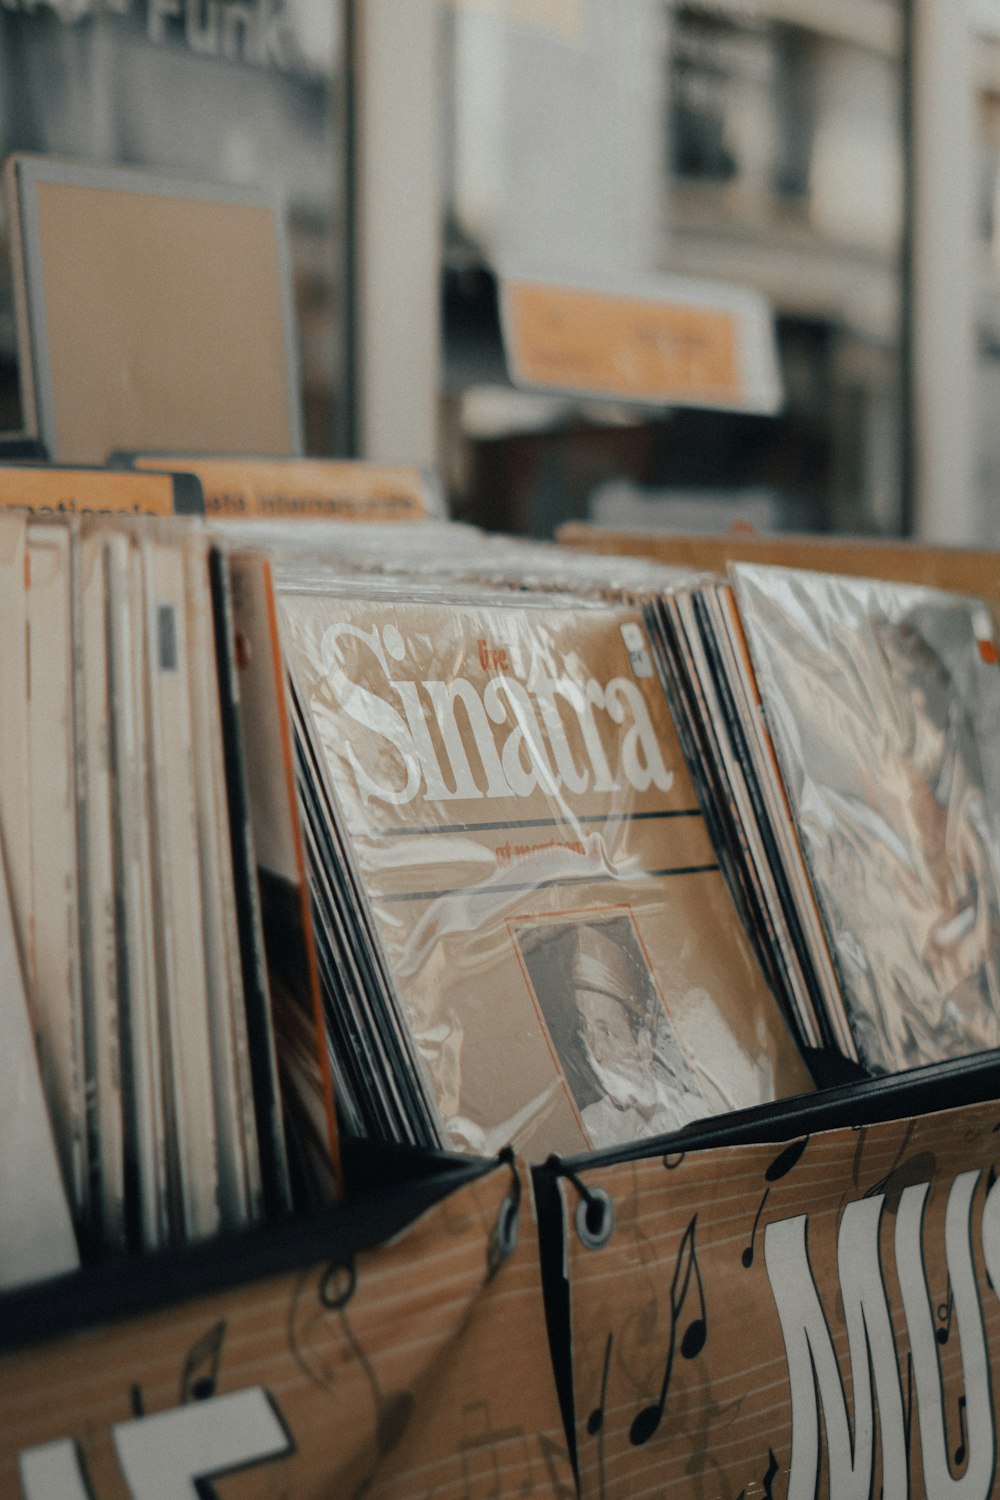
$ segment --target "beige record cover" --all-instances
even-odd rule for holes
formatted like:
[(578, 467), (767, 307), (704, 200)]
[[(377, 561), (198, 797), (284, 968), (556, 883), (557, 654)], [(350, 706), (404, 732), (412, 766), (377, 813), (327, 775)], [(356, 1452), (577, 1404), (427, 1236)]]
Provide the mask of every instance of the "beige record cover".
[(638, 611), (622, 607), (490, 600), (451, 604), (286, 593), (282, 599), (294, 670), (308, 701), (392, 976), (451, 1146), (490, 1155), (510, 1140), (529, 1156), (614, 1145), (663, 1132), (704, 1115), (801, 1091), (811, 1086), (743, 935), (700, 814)]
[(74, 464), (102, 463), (113, 448), (294, 455), (302, 449), (302, 431), (290, 262), (286, 227), (278, 202), (258, 191), (160, 178), (125, 168), (98, 167), (30, 155), (8, 158), (5, 187), (15, 235), (13, 263), (19, 360), (26, 421), (36, 427), (53, 459)]

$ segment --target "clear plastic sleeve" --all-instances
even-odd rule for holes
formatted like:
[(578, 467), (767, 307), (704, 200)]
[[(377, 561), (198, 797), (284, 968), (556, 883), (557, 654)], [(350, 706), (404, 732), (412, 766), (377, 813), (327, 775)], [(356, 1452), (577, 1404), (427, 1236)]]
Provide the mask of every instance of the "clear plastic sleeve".
[(861, 1060), (874, 1070), (895, 1071), (1000, 1045), (1000, 681), (991, 618), (982, 602), (920, 587), (736, 564), (735, 585), (765, 709), (815, 890), (833, 950)]
[(621, 1144), (676, 1128), (698, 1117), (806, 1090), (810, 1083), (749, 946), (719, 869), (686, 769), (639, 608), (578, 600), (421, 589), (415, 585), (353, 587), (284, 565), (278, 579), (291, 664), (363, 898), (357, 920), (368, 925), (388, 979), (384, 1014), (408, 1030), (449, 1146), (490, 1155), (509, 1141), (530, 1156)]

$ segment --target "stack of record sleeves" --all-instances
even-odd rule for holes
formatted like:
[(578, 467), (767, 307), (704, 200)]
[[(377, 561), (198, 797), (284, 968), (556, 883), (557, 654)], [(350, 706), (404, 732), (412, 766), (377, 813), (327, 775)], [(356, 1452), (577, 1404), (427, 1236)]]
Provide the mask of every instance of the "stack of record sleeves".
[(673, 1130), (698, 1118), (807, 1090), (812, 1084), (731, 899), (680, 745), (642, 608), (619, 598), (337, 572), (311, 558), (285, 556), (278, 569), (278, 592), (294, 704), (299, 782), (308, 831), (314, 906), (339, 1098), (348, 1128), (488, 1155), (511, 1143), (530, 1156), (618, 1145)]
[[(36, 520), (12, 511), (0, 515), (0, 681), (4, 695), (0, 789), (3, 880), (0, 960), (5, 966), (6, 1041), (17, 1084), (6, 1092), (0, 1183), (48, 1203), (48, 1211), (5, 1214), (11, 1231), (0, 1258), (0, 1285), (20, 1278), (17, 1222), (33, 1235), (34, 1274), (43, 1275), (53, 1255), (64, 1270), (76, 1261), (76, 1241), (86, 1255), (158, 1249), (246, 1227), (292, 1207), (329, 1201), (336, 1192), (336, 1133), (317, 982), (310, 985), (311, 926), (295, 801), (275, 723), (286, 722), (284, 681), (266, 561), (224, 555), (200, 523), (141, 519)], [(254, 734), (246, 734), (244, 699), (254, 712)], [(44, 1120), (27, 1146), (26, 1119)]]

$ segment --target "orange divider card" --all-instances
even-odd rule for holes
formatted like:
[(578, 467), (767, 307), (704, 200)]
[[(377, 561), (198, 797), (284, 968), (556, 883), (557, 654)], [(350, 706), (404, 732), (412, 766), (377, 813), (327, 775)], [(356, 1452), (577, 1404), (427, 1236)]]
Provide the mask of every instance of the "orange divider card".
[(192, 475), (132, 473), (98, 468), (0, 465), (0, 509), (23, 509), (39, 514), (119, 514), (124, 513), (169, 516), (176, 514), (201, 514), (203, 510), (201, 486)]
[(327, 519), (342, 521), (412, 521), (427, 518), (423, 475), (416, 467), (373, 465), (365, 462), (318, 459), (258, 459), (251, 457), (208, 457), (171, 454), (130, 456), (135, 468), (142, 470), (165, 469), (182, 470), (196, 475), (204, 488), (206, 513), (216, 516)]
[(501, 311), (509, 372), (515, 384), (652, 404), (689, 405), (773, 413), (781, 406), (781, 392), (771, 312), (765, 300), (749, 289), (673, 277), (612, 288), (582, 287), (517, 277), (503, 281)]

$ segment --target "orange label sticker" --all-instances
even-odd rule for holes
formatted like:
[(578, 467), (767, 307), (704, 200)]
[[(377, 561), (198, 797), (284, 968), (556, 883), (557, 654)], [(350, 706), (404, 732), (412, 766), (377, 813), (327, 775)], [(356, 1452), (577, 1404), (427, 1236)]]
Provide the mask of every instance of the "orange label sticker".
[(527, 385), (651, 402), (740, 405), (744, 399), (739, 312), (733, 309), (567, 288), (525, 281), (505, 284), (506, 335), (512, 378)]
[(0, 466), (0, 509), (24, 509), (39, 514), (139, 514), (169, 516), (174, 514), (174, 483), (170, 474), (140, 474), (115, 470), (39, 467)]
[(206, 515), (219, 518), (326, 519), (341, 521), (382, 522), (424, 520), (427, 514), (422, 477), (417, 468), (378, 466), (362, 462), (315, 459), (264, 459), (141, 455), (134, 460), (137, 469), (169, 469), (192, 473), (200, 480), (204, 490)]
[(979, 655), (984, 664), (993, 665), (998, 664), (998, 652), (994, 634), (992, 617), (986, 606), (980, 606), (973, 613), (973, 631), (976, 641)]

